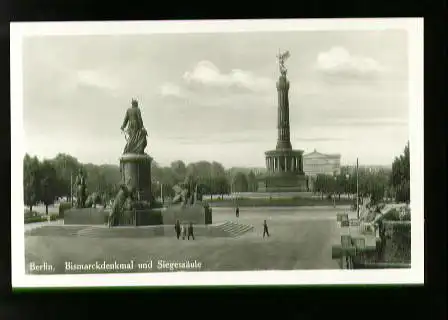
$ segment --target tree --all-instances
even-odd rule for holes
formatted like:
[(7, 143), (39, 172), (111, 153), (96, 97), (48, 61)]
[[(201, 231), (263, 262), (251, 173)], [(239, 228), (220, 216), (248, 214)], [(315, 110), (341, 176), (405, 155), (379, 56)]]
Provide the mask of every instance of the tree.
[[(72, 176), (75, 177), (81, 165), (75, 157), (66, 154), (60, 153), (55, 156), (51, 161), (56, 171), (58, 179), (57, 194), (59, 196), (66, 196), (68, 200), (71, 196), (71, 188), (70, 184)], [(74, 181), (71, 182), (74, 183)]]
[(339, 201), (340, 199), (342, 194), (346, 193), (347, 186), (348, 182), (348, 180), (345, 175), (341, 174), (337, 176), (336, 177), (336, 188), (335, 192), (338, 196)]
[(371, 174), (368, 178), (369, 182), (368, 183), (368, 188), (367, 192), (370, 197), (371, 204), (376, 204), (380, 202), (384, 199), (387, 182), (387, 176), (383, 174), (380, 172), (381, 173)]
[(178, 182), (180, 182), (184, 180), (187, 172), (187, 168), (184, 162), (180, 160), (178, 160), (171, 163), (171, 170), (172, 170), (177, 181)]
[(27, 153), (24, 158), (24, 177), (23, 175), (24, 181), (23, 180), (24, 188), (24, 201), (25, 205), (29, 206), (30, 213), (33, 207), (39, 199), (40, 181), (39, 173), (40, 175), (40, 170), (39, 166), (40, 166), (39, 160), (35, 157), (31, 158)]
[(40, 185), (39, 200), (43, 202), (46, 208), (46, 215), (48, 215), (48, 206), (54, 203), (54, 201), (58, 194), (58, 181), (56, 169), (54, 168), (53, 163), (49, 160), (44, 160), (40, 166), (40, 171), (39, 169), (40, 177)]
[(395, 191), (395, 199), (396, 201), (409, 203), (410, 199), (410, 160), (409, 141), (404, 149), (403, 154), (396, 158), (392, 164), (392, 170), (390, 182), (391, 185)]
[(216, 194), (220, 194), (222, 199), (223, 199), (224, 194), (226, 194), (230, 193), (230, 183), (227, 177), (225, 176), (219, 176), (215, 178)]
[(321, 194), (321, 198), (323, 199), (325, 195), (330, 196), (336, 192), (336, 184), (335, 177), (324, 174), (318, 174), (316, 178), (314, 189), (316, 191)]
[(314, 184), (314, 191), (320, 194), (322, 199), (325, 191), (325, 182), (326, 178), (325, 175), (321, 174), (318, 174), (316, 177)]
[(248, 190), (249, 192), (253, 192), (257, 191), (258, 187), (258, 183), (255, 175), (253, 171), (251, 170), (247, 176), (248, 186)]
[(233, 185), (233, 190), (236, 192), (247, 192), (248, 188), (248, 182), (247, 178), (245, 174), (241, 172), (237, 172), (234, 177), (232, 185)]
[(226, 177), (226, 172), (224, 166), (220, 163), (214, 161), (213, 163), (212, 161), (210, 168), (209, 181), (210, 195), (215, 194), (220, 194), (222, 198), (224, 194), (228, 192), (228, 185), (229, 185), (228, 181)]

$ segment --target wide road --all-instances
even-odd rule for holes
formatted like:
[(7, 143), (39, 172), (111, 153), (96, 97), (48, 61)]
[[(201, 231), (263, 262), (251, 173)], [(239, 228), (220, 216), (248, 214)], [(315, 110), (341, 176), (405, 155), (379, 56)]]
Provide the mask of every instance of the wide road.
[[(160, 259), (178, 261), (186, 259), (201, 261), (203, 271), (283, 270), (304, 269), (338, 269), (337, 263), (331, 259), (331, 248), (333, 239), (337, 236), (336, 213), (346, 210), (329, 207), (284, 207), (280, 208), (240, 208), (240, 217), (236, 219), (234, 210), (230, 208), (213, 208), (213, 223), (232, 221), (255, 226), (254, 231), (237, 238), (215, 238), (197, 236), (195, 241), (177, 240), (174, 234), (149, 238), (97, 238), (36, 235), (25, 237), (26, 255), (26, 262), (45, 262), (53, 264), (59, 273), (64, 273), (64, 262), (69, 261), (76, 263), (93, 263), (97, 261), (117, 262), (124, 263), (133, 259), (136, 263), (152, 260), (156, 263)], [(264, 220), (268, 222), (270, 237), (263, 239), (263, 230), (262, 225)], [(159, 271), (154, 267), (152, 271)]]

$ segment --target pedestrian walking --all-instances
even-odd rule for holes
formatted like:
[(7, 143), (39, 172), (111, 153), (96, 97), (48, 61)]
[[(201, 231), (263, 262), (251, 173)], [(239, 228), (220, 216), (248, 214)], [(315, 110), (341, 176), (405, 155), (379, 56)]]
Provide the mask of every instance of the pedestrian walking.
[(263, 227), (263, 238), (264, 238), (266, 234), (269, 238), (270, 234), (269, 236), (268, 226), (266, 220), (264, 220)]
[(188, 240), (190, 239), (190, 235), (194, 241), (195, 239), (193, 229), (193, 224), (191, 221), (188, 228)]
[(176, 235), (178, 240), (179, 240), (181, 233), (181, 228), (179, 220), (177, 220), (174, 227), (175, 229)]
[(185, 240), (186, 236), (187, 229), (185, 225), (186, 224), (182, 224), (182, 239)]
[(238, 219), (239, 215), (239, 208), (237, 205), (236, 210), (236, 216)]

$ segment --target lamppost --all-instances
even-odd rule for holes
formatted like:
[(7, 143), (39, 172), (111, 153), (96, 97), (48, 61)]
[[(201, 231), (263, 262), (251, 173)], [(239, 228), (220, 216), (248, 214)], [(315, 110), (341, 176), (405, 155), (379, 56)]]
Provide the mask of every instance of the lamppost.
[(348, 196), (349, 200), (350, 199), (350, 195), (349, 188), (350, 185), (349, 180), (350, 176), (347, 172), (345, 175), (345, 188), (344, 193), (346, 192)]
[(163, 183), (159, 182), (160, 186), (160, 196), (162, 204), (164, 204), (163, 191)]
[(357, 219), (359, 219), (359, 168), (358, 159), (357, 157), (356, 166), (356, 188), (357, 210)]
[(163, 183), (162, 183), (157, 180), (155, 180), (155, 181), (158, 187), (159, 185), (160, 189), (160, 197), (162, 204), (164, 204), (163, 195)]
[(334, 179), (333, 196), (333, 207), (335, 208), (336, 206), (335, 201), (335, 197), (337, 185), (336, 186), (337, 182), (337, 178), (336, 173), (333, 178)]
[(73, 206), (73, 173), (71, 170), (70, 179), (70, 201), (72, 208)]

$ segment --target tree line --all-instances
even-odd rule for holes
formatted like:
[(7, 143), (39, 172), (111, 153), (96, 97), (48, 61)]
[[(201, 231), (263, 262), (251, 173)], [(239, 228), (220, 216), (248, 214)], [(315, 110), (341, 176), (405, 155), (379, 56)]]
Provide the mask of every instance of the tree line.
[[(89, 163), (83, 164), (74, 157), (66, 154), (58, 154), (55, 158), (40, 160), (27, 154), (24, 158), (24, 202), (31, 212), (33, 206), (39, 203), (45, 204), (48, 214), (48, 206), (54, 203), (58, 198), (65, 198), (69, 200), (75, 191), (74, 185), (77, 173), (81, 167), (86, 177), (87, 185), (87, 194), (96, 193), (105, 204), (113, 199), (117, 193), (121, 178), (119, 166), (115, 165), (97, 165)], [(164, 198), (174, 196), (173, 186), (184, 181), (187, 174), (192, 173), (197, 179), (201, 192), (205, 194), (223, 196), (232, 192), (245, 192), (256, 191), (257, 187), (256, 175), (251, 170), (248, 174), (230, 169), (226, 170), (221, 163), (202, 161), (186, 164), (181, 159), (173, 162), (168, 166), (161, 166), (153, 160), (151, 169), (152, 183), (152, 191), (155, 198)]]
[[(398, 202), (410, 202), (410, 166), (409, 141), (404, 149), (403, 154), (395, 158), (390, 169), (385, 168), (372, 171), (367, 168), (358, 168), (358, 191), (360, 199), (369, 198), (372, 204), (382, 201), (385, 198), (393, 199)], [(322, 197), (327, 196), (337, 196), (340, 198), (344, 194), (351, 196), (355, 196), (357, 192), (357, 176), (356, 172), (348, 167), (342, 167), (340, 175), (331, 176), (322, 174), (317, 176), (314, 183), (314, 192), (319, 193)]]
[[(87, 194), (97, 193), (105, 204), (114, 198), (117, 193), (121, 178), (119, 166), (115, 165), (100, 165), (80, 163), (75, 157), (65, 154), (59, 154), (52, 159), (45, 159), (41, 161), (37, 158), (26, 154), (24, 158), (24, 203), (32, 211), (33, 206), (40, 202), (44, 204), (48, 214), (48, 206), (54, 203), (56, 199), (65, 197), (70, 200), (77, 172), (82, 168), (87, 178)], [(186, 164), (180, 159), (164, 167), (153, 161), (151, 170), (152, 180), (152, 191), (155, 198), (164, 198), (174, 196), (173, 186), (184, 181), (187, 174), (193, 174), (197, 179), (201, 192), (206, 195), (217, 195), (222, 197), (233, 192), (255, 192), (258, 188), (258, 177), (252, 170), (247, 173), (240, 170), (225, 169), (222, 163), (202, 161)], [(358, 169), (358, 184), (360, 198), (368, 197), (374, 202), (381, 201), (384, 197), (392, 198), (400, 202), (410, 202), (410, 159), (408, 142), (405, 148), (403, 154), (395, 158), (391, 170), (383, 169), (372, 173), (367, 169)], [(329, 196), (336, 195), (340, 198), (342, 194), (356, 195), (356, 173), (346, 167), (341, 169), (341, 174), (336, 176), (318, 175), (314, 184), (314, 192)]]

